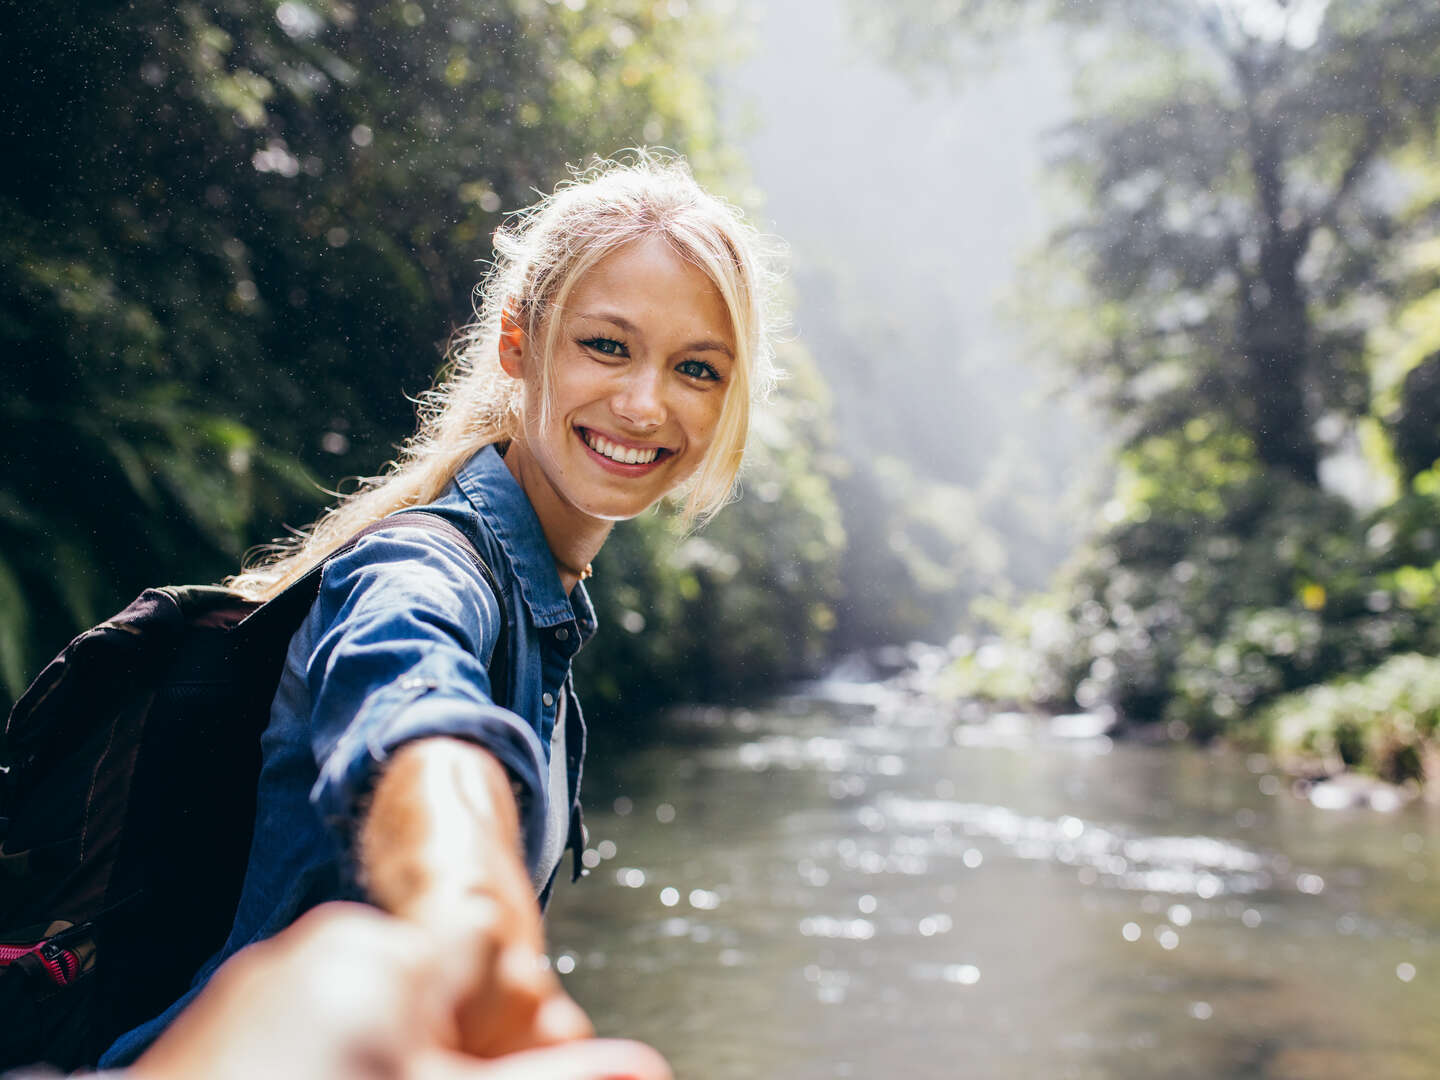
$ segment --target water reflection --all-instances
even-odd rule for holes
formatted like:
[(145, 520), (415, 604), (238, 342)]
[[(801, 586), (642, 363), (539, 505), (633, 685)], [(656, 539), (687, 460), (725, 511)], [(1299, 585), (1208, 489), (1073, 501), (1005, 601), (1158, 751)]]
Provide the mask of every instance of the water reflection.
[[(918, 840), (920, 852), (966, 856), (975, 850), (967, 839), (980, 836), (999, 842), (1016, 858), (1052, 861), (1080, 868), (1077, 879), (1085, 885), (1103, 884), (1139, 891), (1186, 894), (1208, 900), (1223, 893), (1249, 893), (1272, 887), (1279, 864), (1288, 868), (1288, 860), (1267, 860), (1251, 850), (1208, 836), (1127, 836), (1122, 829), (1091, 824), (1068, 814), (1053, 820), (1025, 816), (1005, 807), (896, 797), (883, 800), (878, 808), (862, 811), (861, 822), (873, 830), (883, 829), (888, 821), (895, 829), (927, 829), (929, 836)], [(1304, 892), (1319, 892), (1324, 884), (1316, 874), (1298, 874), (1295, 887)], [(917, 850), (913, 837), (906, 848)], [(959, 837), (951, 827), (960, 826)]]
[(1295, 797), (1264, 761), (1117, 743), (1074, 717), (1058, 726), (1011, 715), (960, 725), (917, 700), (866, 692), (779, 703), (769, 712), (699, 712), (686, 719), (706, 749), (682, 753), (668, 746), (589, 771), (588, 804), (614, 808), (591, 814), (590, 881), (558, 893), (550, 924), (557, 968), (602, 1029), (651, 1039), (671, 1056), (681, 1077), (1157, 1077), (1428, 1076), (1440, 1045), (1429, 1019), (1440, 999), (1433, 974), (1440, 913), (1424, 882), (1434, 873), (1435, 823), (1425, 809), (1325, 811)]

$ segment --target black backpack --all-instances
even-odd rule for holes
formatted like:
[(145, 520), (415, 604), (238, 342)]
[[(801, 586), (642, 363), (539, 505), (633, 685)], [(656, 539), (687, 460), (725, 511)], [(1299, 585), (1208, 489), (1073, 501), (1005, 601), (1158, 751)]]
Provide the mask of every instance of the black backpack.
[[(0, 744), (0, 1070), (41, 1061), (66, 1070), (91, 1065), (118, 1035), (160, 1013), (187, 990), (195, 972), (225, 941), (234, 917), (250, 845), (260, 764), (260, 742), (290, 641), (318, 594), (322, 565), (263, 605), (216, 586), (149, 588), (119, 614), (76, 637), (14, 704)], [(400, 525), (442, 533), (461, 543), (498, 597), (496, 578), (461, 530), (439, 516), (411, 510), (372, 524), (335, 553), (343, 553), (365, 534)], [(503, 622), (492, 662), (494, 700), (505, 702), (506, 630)]]

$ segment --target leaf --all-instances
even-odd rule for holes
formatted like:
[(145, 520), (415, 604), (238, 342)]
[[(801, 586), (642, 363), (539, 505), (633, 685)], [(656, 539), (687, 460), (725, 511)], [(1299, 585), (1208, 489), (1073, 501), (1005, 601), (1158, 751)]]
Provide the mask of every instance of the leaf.
[(4, 558), (0, 556), (0, 679), (11, 698), (18, 698), (27, 685), (29, 611), (19, 579)]

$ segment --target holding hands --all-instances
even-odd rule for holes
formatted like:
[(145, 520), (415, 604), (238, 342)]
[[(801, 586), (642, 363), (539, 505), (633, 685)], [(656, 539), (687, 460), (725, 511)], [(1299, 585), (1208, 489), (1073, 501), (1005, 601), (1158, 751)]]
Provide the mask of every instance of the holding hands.
[(408, 745), (395, 754), (378, 783), (360, 838), (362, 864), (371, 897), (392, 916), (359, 904), (330, 903), (314, 909), (277, 937), (245, 949), (224, 965), (198, 999), (132, 1068), (133, 1080), (248, 1080), (253, 1076), (321, 1080), (671, 1080), (661, 1056), (639, 1043), (595, 1039), (587, 1017), (547, 967), (540, 912), (518, 846), (518, 818), (506, 772), (488, 752), (454, 739), (428, 739)]
[(249, 1080), (257, 1076), (293, 1080), (670, 1080), (670, 1071), (656, 1052), (636, 1042), (585, 1039), (483, 1061), (461, 1051), (459, 1017), (476, 984), (485, 985), (486, 947), (437, 935), (359, 904), (330, 903), (312, 910), (277, 937), (243, 950), (223, 966), (200, 997), (126, 1074), (134, 1080)]

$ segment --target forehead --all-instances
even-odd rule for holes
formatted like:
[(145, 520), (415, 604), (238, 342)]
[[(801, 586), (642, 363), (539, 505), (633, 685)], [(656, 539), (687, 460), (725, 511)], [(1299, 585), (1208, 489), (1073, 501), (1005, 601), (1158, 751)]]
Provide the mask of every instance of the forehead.
[(721, 338), (734, 346), (730, 314), (721, 294), (707, 274), (658, 235), (632, 240), (604, 257), (582, 275), (573, 288), (567, 307), (578, 314), (618, 314), (646, 332)]

